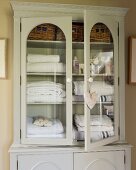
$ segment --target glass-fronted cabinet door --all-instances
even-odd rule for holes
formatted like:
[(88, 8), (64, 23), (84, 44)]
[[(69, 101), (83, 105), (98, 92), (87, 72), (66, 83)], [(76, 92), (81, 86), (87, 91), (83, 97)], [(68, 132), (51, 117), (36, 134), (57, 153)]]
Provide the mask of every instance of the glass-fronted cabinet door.
[(71, 17), (59, 17), (55, 18), (51, 17), (47, 18), (23, 18), (21, 21), (22, 26), (21, 37), (21, 142), (25, 144), (36, 144), (59, 145), (70, 145), (72, 142), (72, 88), (71, 82), (72, 76), (72, 28), (72, 22)]
[(84, 44), (85, 54), (85, 94), (84, 92), (85, 98), (85, 146), (86, 150), (95, 146), (99, 146), (111, 143), (118, 139), (118, 118), (119, 114), (118, 103), (118, 23), (114, 19), (107, 16), (103, 17), (95, 15), (86, 11), (85, 18), (85, 40)]

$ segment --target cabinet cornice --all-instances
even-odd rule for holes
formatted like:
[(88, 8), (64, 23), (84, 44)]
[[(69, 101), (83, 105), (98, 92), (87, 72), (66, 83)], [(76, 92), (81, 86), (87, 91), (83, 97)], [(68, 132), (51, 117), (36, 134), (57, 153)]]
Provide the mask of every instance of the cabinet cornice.
[(23, 2), (11, 1), (11, 5), (15, 13), (14, 12), (14, 16), (20, 16), (24, 14), (22, 13), (17, 13), (17, 11), (22, 11), (27, 13), (28, 11), (35, 12), (33, 11), (44, 12), (52, 12), (57, 11), (55, 12), (70, 13), (78, 13), (80, 14), (84, 12), (84, 10), (91, 10), (92, 12), (96, 12), (96, 10), (98, 14), (109, 15), (121, 16), (125, 16), (128, 10), (127, 8), (114, 7), (98, 6), (85, 5), (69, 4), (62, 4), (50, 3), (46, 3), (28, 2)]

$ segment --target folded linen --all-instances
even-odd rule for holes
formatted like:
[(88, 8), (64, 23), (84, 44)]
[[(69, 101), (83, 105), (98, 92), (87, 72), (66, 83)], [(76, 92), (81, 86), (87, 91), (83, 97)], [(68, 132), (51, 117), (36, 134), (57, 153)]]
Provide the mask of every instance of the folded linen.
[(66, 95), (66, 93), (64, 89), (64, 85), (63, 84), (47, 81), (39, 81), (37, 82), (32, 82), (27, 84), (27, 102), (62, 102)]
[(113, 95), (102, 95), (101, 97), (100, 95), (101, 102), (113, 102), (114, 100), (114, 99)]
[[(91, 124), (90, 129), (91, 132), (95, 132), (108, 131), (113, 131), (114, 130), (113, 126), (109, 126), (99, 125), (92, 125)], [(79, 126), (81, 125), (76, 124), (76, 126), (79, 132), (80, 131), (84, 131), (84, 126)]]
[(27, 72), (40, 72), (55, 73), (62, 73), (66, 72), (66, 65), (63, 63), (47, 63), (43, 62), (45, 63), (27, 63)]
[(72, 82), (74, 83), (74, 94), (77, 95), (84, 95), (84, 81), (76, 81)]
[(30, 82), (27, 84), (27, 88), (30, 87), (43, 87), (41, 86), (47, 87), (45, 86), (50, 87), (54, 87), (52, 88), (57, 87), (64, 88), (64, 85), (60, 83), (58, 83), (51, 81), (38, 81), (34, 82)]
[[(112, 95), (114, 91), (114, 90), (113, 86), (108, 84), (103, 81), (95, 81), (91, 83), (90, 86), (90, 91), (92, 92), (96, 92), (97, 95), (98, 93), (98, 97), (102, 96), (102, 95), (106, 96), (104, 95)], [(84, 95), (84, 81), (74, 81), (74, 94), (77, 95)], [(99, 100), (98, 98), (97, 100)]]
[(28, 54), (27, 58), (27, 62), (32, 63), (41, 63), (45, 62), (52, 63), (56, 63), (60, 62), (60, 56), (58, 55), (50, 55), (36, 54)]
[(65, 133), (62, 133), (58, 134), (27, 134), (27, 137), (30, 138), (65, 138)]
[(46, 95), (27, 95), (27, 103), (44, 103), (42, 102), (50, 103), (53, 102), (51, 103), (64, 102), (66, 101), (65, 98), (61, 97)]
[[(100, 96), (100, 98), (97, 98), (98, 103), (99, 102), (101, 98), (101, 102), (113, 102), (114, 101), (113, 96), (114, 95), (104, 95)], [(82, 95), (73, 95), (73, 101), (84, 101), (84, 96)]]
[(59, 134), (64, 132), (64, 129), (62, 124), (60, 120), (58, 119), (53, 119), (52, 122), (52, 126), (46, 127), (40, 127), (36, 125), (33, 124), (33, 119), (35, 118), (31, 117), (28, 117), (27, 120), (27, 134), (30, 135), (46, 135), (55, 134)]
[[(91, 140), (91, 142), (93, 142), (106, 138), (114, 136), (114, 131), (102, 131), (98, 132), (90, 132)], [(73, 139), (79, 141), (83, 141), (85, 139), (85, 135), (84, 131), (79, 131), (75, 128), (73, 128)]]
[[(90, 126), (104, 126), (111, 127), (113, 124), (112, 120), (106, 115), (101, 115), (103, 116), (97, 115), (90, 115)], [(74, 120), (75, 124), (81, 126), (79, 127), (84, 127), (84, 115), (82, 114), (75, 114), (74, 116)]]
[(90, 90), (93, 92), (96, 92), (99, 96), (106, 95), (112, 95), (114, 92), (114, 86), (108, 84), (103, 81), (95, 81), (93, 82), (92, 82), (90, 86)]
[(36, 96), (43, 95), (48, 96), (61, 97), (65, 97), (66, 95), (66, 93), (63, 89), (55, 87), (54, 88), (52, 87), (34, 87), (30, 88), (27, 88), (27, 95), (35, 96), (38, 95)]

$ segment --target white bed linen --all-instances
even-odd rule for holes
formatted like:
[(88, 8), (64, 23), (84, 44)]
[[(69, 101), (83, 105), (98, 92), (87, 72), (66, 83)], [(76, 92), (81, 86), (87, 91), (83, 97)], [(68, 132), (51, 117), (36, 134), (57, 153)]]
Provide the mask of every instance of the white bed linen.
[(65, 91), (63, 89), (53, 86), (55, 87), (45, 87), (47, 86), (43, 87), (44, 86), (40, 87), (35, 87), (27, 88), (27, 95), (33, 95), (31, 96), (38, 95), (47, 95), (59, 97), (65, 97), (66, 95)]
[(55, 73), (62, 73), (66, 72), (66, 65), (63, 63), (27, 63), (27, 72), (40, 72)]
[(27, 62), (33, 63), (37, 63), (40, 62), (38, 63), (42, 62), (40, 63), (45, 62), (52, 63), (56, 63), (60, 62), (60, 56), (58, 55), (50, 55), (36, 54), (28, 54), (27, 58)]
[(30, 95), (27, 95), (27, 103), (32, 103), (30, 102), (39, 103), (43, 103), (44, 102), (49, 103), (54, 102), (52, 103), (59, 102), (66, 102), (66, 99), (61, 97), (57, 97), (48, 95), (34, 95), (36, 96), (32, 95), (34, 96)]
[[(106, 115), (101, 115), (103, 116), (97, 115), (90, 115), (90, 125), (95, 126), (102, 126), (100, 125), (105, 126), (112, 126), (113, 124), (112, 120)], [(75, 124), (80, 126), (83, 127), (84, 127), (84, 115), (82, 114), (75, 114), (74, 117)]]
[[(97, 95), (98, 93), (98, 97), (102, 96), (103, 95), (112, 95), (114, 92), (114, 86), (108, 84), (103, 81), (95, 81), (91, 83), (90, 84), (90, 91), (92, 92), (96, 92)], [(84, 95), (84, 81), (74, 81), (74, 94), (77, 95)], [(99, 100), (98, 98), (97, 100)]]
[[(104, 125), (98, 126), (99, 125), (95, 126), (93, 125), (94, 126), (90, 126), (90, 130), (91, 132), (95, 132), (108, 131), (113, 131), (114, 130), (113, 126), (102, 126)], [(79, 132), (80, 130), (81, 132), (84, 131), (84, 127), (82, 126), (76, 125), (76, 126)]]
[(66, 101), (63, 99), (66, 97), (66, 93), (64, 89), (64, 85), (63, 84), (47, 81), (39, 81), (37, 82), (32, 82), (27, 84), (27, 101), (28, 103), (33, 102), (62, 102)]
[[(106, 138), (113, 136), (114, 136), (114, 131), (106, 131), (94, 132), (96, 131), (92, 132), (93, 131), (90, 132), (91, 138), (91, 142), (93, 142)], [(73, 128), (73, 139), (76, 140), (83, 141), (85, 139), (85, 135), (84, 131), (79, 131), (75, 128)]]
[(65, 138), (65, 134), (63, 133), (59, 134), (27, 134), (27, 137), (34, 138)]

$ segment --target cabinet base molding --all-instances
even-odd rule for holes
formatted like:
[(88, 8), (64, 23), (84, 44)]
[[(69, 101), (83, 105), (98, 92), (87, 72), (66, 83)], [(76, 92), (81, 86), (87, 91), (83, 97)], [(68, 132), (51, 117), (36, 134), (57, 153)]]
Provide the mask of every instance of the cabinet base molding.
[(9, 151), (10, 153), (10, 170), (24, 170), (28, 169), (43, 170), (47, 169), (50, 170), (90, 170), (91, 166), (92, 167), (96, 170), (100, 170), (98, 169), (104, 167), (105, 170), (131, 170), (131, 147), (132, 146), (124, 144), (126, 145), (112, 145), (95, 148), (88, 152), (84, 152), (84, 148), (72, 147), (68, 148), (60, 147), (28, 147), (18, 146), (12, 145)]

